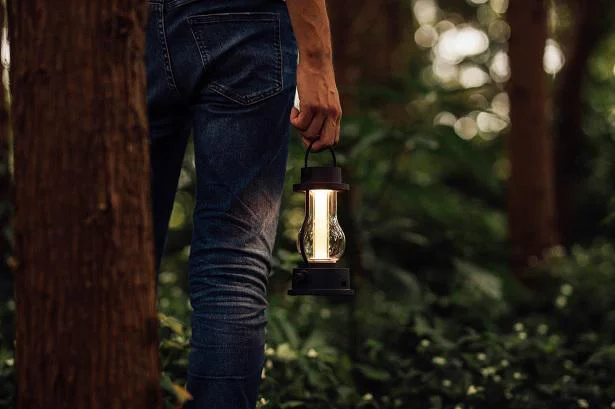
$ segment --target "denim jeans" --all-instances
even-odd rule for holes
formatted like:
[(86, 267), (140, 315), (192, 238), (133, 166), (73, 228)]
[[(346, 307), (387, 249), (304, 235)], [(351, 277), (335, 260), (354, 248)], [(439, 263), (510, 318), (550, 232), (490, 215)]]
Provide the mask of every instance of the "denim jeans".
[(297, 48), (285, 3), (281, 0), (150, 0), (146, 58), (152, 177), (152, 198), (157, 266), (159, 271), (170, 216), (187, 141), (191, 131), (194, 139), (196, 178), (196, 197), (189, 263), (189, 287), (192, 312), (192, 333), (186, 387), (195, 398), (184, 406), (191, 409), (251, 409), (255, 407), (264, 356), (266, 289), (278, 218), (288, 150), (290, 110), (294, 100)]

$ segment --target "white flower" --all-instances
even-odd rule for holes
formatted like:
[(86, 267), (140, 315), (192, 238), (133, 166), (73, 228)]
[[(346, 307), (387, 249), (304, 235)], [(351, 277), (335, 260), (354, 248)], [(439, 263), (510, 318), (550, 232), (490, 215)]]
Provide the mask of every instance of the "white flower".
[(447, 361), (444, 357), (438, 356), (437, 356), (432, 359), (432, 363), (438, 366), (442, 366), (446, 364), (447, 362)]
[(452, 387), (452, 383), (449, 379), (445, 379), (442, 381), (442, 385), (446, 388), (450, 387), (451, 385)]
[(524, 375), (522, 373), (518, 372), (514, 372), (513, 374), (513, 378), (516, 380), (520, 380), (524, 378)]
[(458, 404), (453, 408), (456, 409), (464, 409), (464, 408), (463, 404)]
[(5, 364), (10, 367), (12, 367), (14, 364), (14, 358), (8, 358), (5, 360)]
[(284, 343), (277, 346), (276, 354), (279, 358), (283, 360), (287, 360), (287, 361), (296, 359), (297, 355), (297, 354), (291, 347), (288, 343)]
[(570, 296), (573, 292), (573, 286), (567, 283), (561, 286), (560, 289), (561, 294), (565, 295), (566, 296)]
[(537, 326), (537, 332), (541, 335), (545, 335), (548, 331), (548, 325), (547, 325), (543, 323)]
[(326, 319), (330, 317), (331, 315), (331, 311), (327, 308), (323, 308), (320, 310), (320, 314), (321, 318)]
[(502, 379), (500, 375), (495, 375), (493, 376), (493, 380), (495, 383), (499, 383), (501, 380)]
[(467, 395), (471, 396), (472, 395), (477, 394), (475, 393), (479, 392), (479, 388), (475, 387), (474, 385), (470, 385), (467, 390)]
[(271, 369), (273, 368), (273, 364), (272, 360), (268, 359), (267, 358), (265, 365), (265, 366), (267, 369)]
[(502, 360), (500, 363), (500, 365), (504, 368), (508, 367), (509, 366), (509, 362), (506, 360)]
[(422, 339), (420, 345), (425, 348), (426, 348), (430, 346), (430, 341), (427, 339)]
[(477, 355), (477, 359), (480, 361), (485, 361), (487, 357), (488, 356), (484, 353), (478, 353)]
[(580, 408), (589, 408), (589, 403), (584, 399), (579, 399), (578, 398), (577, 403)]
[(268, 400), (263, 397), (261, 397), (260, 401), (261, 405), (266, 405), (268, 402)]
[(524, 329), (525, 328), (523, 323), (519, 322), (518, 322), (514, 324), (514, 327), (515, 331), (523, 331)]
[(269, 347), (268, 346), (265, 350), (265, 355), (270, 356), (276, 355), (275, 354), (275, 350), (273, 348)]
[(560, 309), (565, 307), (567, 303), (567, 299), (566, 296), (561, 295), (557, 297), (555, 303), (558, 308), (560, 308)]
[(365, 393), (367, 394), (363, 395), (362, 399), (366, 401), (370, 401), (373, 400), (373, 395), (370, 393)]
[(518, 338), (521, 340), (525, 340), (527, 337), (527, 333), (525, 332), (519, 332), (518, 334)]
[(314, 358), (318, 357), (319, 354), (318, 353), (314, 348), (310, 348), (307, 352), (307, 356), (310, 358)]
[(481, 369), (481, 373), (483, 377), (488, 377), (495, 374), (496, 372), (496, 368), (492, 367), (486, 367)]

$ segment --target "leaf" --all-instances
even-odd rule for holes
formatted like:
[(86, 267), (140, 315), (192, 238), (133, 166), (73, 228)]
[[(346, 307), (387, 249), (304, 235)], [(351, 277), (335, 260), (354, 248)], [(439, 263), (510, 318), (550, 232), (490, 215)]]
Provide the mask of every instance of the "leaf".
[(294, 349), (299, 349), (300, 345), (300, 339), (294, 327), (287, 319), (285, 315), (281, 314), (276, 314), (273, 316), (281, 332), (284, 337), (284, 340), (288, 342)]
[(281, 404), (280, 407), (282, 409), (297, 408), (305, 406), (305, 403), (301, 401), (293, 400), (292, 401), (288, 401)]
[(390, 373), (384, 370), (372, 367), (367, 365), (361, 364), (355, 364), (355, 368), (361, 372), (366, 378), (370, 379), (383, 382), (388, 381), (391, 377)]
[(589, 365), (599, 365), (604, 366), (615, 367), (615, 345), (611, 345), (604, 347), (599, 350), (590, 356), (586, 363)]
[(185, 333), (183, 323), (176, 318), (166, 315), (162, 313), (158, 313), (158, 318), (161, 326), (171, 329), (175, 333), (182, 336), (185, 336)]
[(174, 384), (168, 374), (164, 373), (163, 372), (160, 385), (163, 390), (166, 391), (175, 397), (177, 405), (182, 404), (186, 401), (193, 399), (192, 395), (184, 388), (180, 385)]
[(183, 403), (182, 404), (188, 400), (192, 400), (193, 398), (191, 394), (183, 387), (179, 385), (175, 384), (172, 384), (173, 390), (174, 390), (174, 394), (176, 397), (179, 403)]
[(483, 294), (491, 298), (498, 300), (502, 298), (502, 284), (500, 279), (488, 271), (472, 263), (456, 259), (454, 263), (457, 270), (465, 275), (469, 285), (476, 289), (480, 290)]

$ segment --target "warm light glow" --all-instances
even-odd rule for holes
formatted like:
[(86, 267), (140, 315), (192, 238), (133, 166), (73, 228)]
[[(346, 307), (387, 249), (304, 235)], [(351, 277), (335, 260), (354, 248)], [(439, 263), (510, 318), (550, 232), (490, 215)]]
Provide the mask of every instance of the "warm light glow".
[(548, 39), (545, 48), (543, 60), (543, 64), (545, 72), (549, 74), (556, 74), (563, 68), (565, 61), (564, 55), (558, 43), (552, 39)]
[(414, 3), (413, 10), (415, 17), (420, 24), (430, 24), (436, 21), (438, 9), (436, 3), (432, 0), (416, 0)]
[(465, 140), (469, 140), (475, 137), (478, 131), (476, 123), (474, 119), (466, 116), (458, 119), (454, 125), (454, 129), (458, 136)]
[(444, 60), (455, 64), (460, 62), (466, 57), (478, 55), (486, 51), (489, 46), (489, 38), (485, 32), (470, 26), (451, 28), (440, 35), (436, 48), (437, 56)]
[(505, 13), (508, 7), (509, 0), (490, 0), (491, 8), (492, 8), (495, 13), (501, 14)]
[(461, 67), (459, 73), (459, 83), (465, 88), (472, 88), (479, 87), (485, 84), (489, 81), (489, 77), (482, 69), (475, 65), (471, 64), (468, 64)]
[(498, 51), (493, 57), (490, 66), (490, 72), (491, 76), (495, 82), (502, 83), (507, 81), (510, 77), (510, 71), (509, 58), (507, 53), (503, 51)]
[(329, 235), (329, 211), (328, 206), (329, 204), (331, 191), (327, 190), (314, 190), (309, 192), (313, 197), (314, 208), (313, 209), (314, 253), (314, 258), (318, 260), (323, 260), (329, 257), (328, 243)]
[(438, 38), (438, 33), (436, 29), (431, 25), (425, 24), (427, 25), (421, 25), (417, 30), (414, 35), (415, 41), (420, 47), (427, 48), (433, 47), (436, 43)]

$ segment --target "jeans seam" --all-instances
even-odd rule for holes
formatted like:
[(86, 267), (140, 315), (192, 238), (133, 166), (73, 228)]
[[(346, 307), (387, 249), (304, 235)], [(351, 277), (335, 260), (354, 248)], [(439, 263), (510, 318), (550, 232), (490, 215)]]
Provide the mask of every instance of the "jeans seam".
[(188, 17), (187, 20), (194, 39), (197, 43), (201, 59), (205, 68), (209, 62), (209, 58), (207, 54), (207, 48), (202, 39), (199, 31), (194, 29), (193, 25), (218, 23), (226, 21), (270, 21), (275, 23), (275, 32), (273, 41), (277, 43), (277, 48), (274, 43), (274, 69), (273, 88), (266, 91), (256, 91), (250, 94), (241, 96), (237, 94), (221, 84), (214, 82), (207, 85), (208, 89), (241, 105), (247, 106), (264, 100), (278, 94), (283, 91), (283, 79), (282, 50), (280, 13), (225, 13), (228, 17), (220, 19), (221, 14), (197, 15)]
[(166, 33), (165, 26), (165, 14), (164, 5), (160, 3), (159, 9), (161, 16), (158, 26), (160, 38), (162, 43), (163, 49), (163, 56), (167, 81), (171, 89), (175, 92), (177, 96), (180, 96), (175, 80), (174, 75), (171, 64), (170, 53), (168, 46)]
[(277, 15), (276, 13), (277, 23), (278, 46), (278, 57), (279, 61), (278, 72), (280, 72), (280, 77), (281, 83), (279, 88), (284, 89), (284, 73), (283, 66), (284, 68), (283, 59), (282, 45), (281, 32), (281, 24), (279, 12)]

